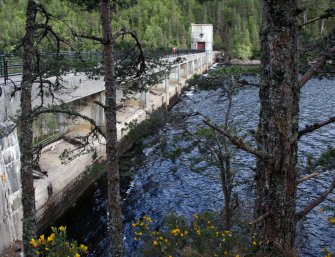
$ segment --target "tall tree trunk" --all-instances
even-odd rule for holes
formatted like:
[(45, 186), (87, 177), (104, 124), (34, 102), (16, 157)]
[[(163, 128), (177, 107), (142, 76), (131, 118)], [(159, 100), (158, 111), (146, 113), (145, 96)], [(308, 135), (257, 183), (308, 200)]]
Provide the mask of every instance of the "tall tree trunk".
[(109, 205), (109, 230), (111, 242), (110, 243), (110, 252), (113, 257), (119, 256), (124, 257), (124, 247), (122, 229), (121, 206), (120, 188), (119, 167), (119, 154), (118, 150), (116, 114), (117, 110), (116, 99), (116, 92), (115, 69), (113, 55), (113, 47), (112, 36), (111, 21), (110, 0), (100, 0), (101, 17), (104, 43), (105, 77), (106, 98), (105, 109), (106, 131), (106, 143), (107, 165), (107, 170)]
[(21, 172), (22, 194), (23, 218), (23, 240), (25, 256), (29, 257), (31, 256), (35, 256), (35, 251), (29, 243), (31, 239), (36, 237), (36, 216), (35, 195), (32, 170), (33, 154), (32, 144), (33, 140), (33, 132), (32, 128), (33, 122), (32, 112), (31, 95), (33, 80), (33, 68), (34, 44), (36, 13), (36, 4), (34, 0), (29, 0), (26, 12), (26, 33), (23, 42), (24, 55), (23, 56), (23, 74), (21, 86), (21, 97), (20, 102), (21, 106), (20, 129), (20, 139), (21, 161)]
[(259, 142), (259, 150), (266, 154), (267, 158), (257, 160), (256, 184), (256, 216), (261, 218), (257, 228), (262, 241), (261, 250), (263, 255), (276, 256), (288, 256), (287, 254), (294, 246), (296, 223), (295, 217), (296, 197), (296, 174), (298, 131), (299, 97), (300, 92), (298, 82), (297, 65), (298, 61), (297, 40), (297, 0), (262, 0), (263, 9), (261, 39), (261, 55), (262, 67), (260, 91), (260, 117), (258, 130)]

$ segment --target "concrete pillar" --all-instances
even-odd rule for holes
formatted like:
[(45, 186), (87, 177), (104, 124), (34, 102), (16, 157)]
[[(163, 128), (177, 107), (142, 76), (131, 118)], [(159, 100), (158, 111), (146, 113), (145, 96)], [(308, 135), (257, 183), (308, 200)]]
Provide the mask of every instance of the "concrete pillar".
[(181, 87), (178, 83), (175, 88), (175, 92), (176, 96), (180, 96), (179, 95), (181, 91)]
[[(169, 105), (170, 96), (169, 93), (169, 80), (166, 75), (165, 80), (165, 86), (166, 102), (166, 107), (170, 106)], [(179, 73), (179, 68), (178, 70), (178, 75)]]
[(186, 68), (186, 79), (190, 78), (189, 77), (189, 62), (186, 62), (186, 66), (185, 64)]
[(195, 60), (193, 60), (192, 63), (192, 75), (196, 74), (195, 73)]
[(181, 75), (181, 66), (180, 63), (177, 67), (177, 83), (181, 82), (180, 81)]
[(209, 68), (208, 61), (208, 53), (206, 53), (206, 70), (210, 69)]
[(188, 62), (185, 64), (183, 64), (183, 70), (184, 78), (187, 79), (188, 77)]
[(149, 98), (150, 95), (149, 88), (147, 88), (146, 91), (142, 91), (140, 97), (140, 107), (144, 109), (146, 111), (148, 106)]

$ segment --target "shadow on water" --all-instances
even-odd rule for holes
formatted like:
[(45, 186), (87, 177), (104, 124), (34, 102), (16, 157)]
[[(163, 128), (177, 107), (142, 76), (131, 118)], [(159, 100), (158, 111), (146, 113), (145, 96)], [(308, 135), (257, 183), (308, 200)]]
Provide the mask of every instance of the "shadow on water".
[[(190, 218), (195, 212), (199, 213), (210, 210), (219, 210), (223, 208), (223, 196), (217, 170), (212, 167), (205, 168), (204, 174), (190, 170), (192, 159), (202, 156), (196, 149), (185, 151), (180, 155), (172, 155), (178, 149), (186, 149), (190, 142), (178, 136), (181, 132), (171, 124), (166, 124), (159, 132), (143, 140), (141, 151), (130, 154), (126, 157), (127, 166), (134, 175), (130, 177), (124, 177), (122, 183), (123, 213), (125, 241), (128, 256), (137, 256), (137, 246), (133, 241), (131, 223), (144, 215), (148, 215), (153, 219), (156, 226), (160, 225), (166, 215), (173, 212)], [(67, 224), (70, 236), (82, 243), (88, 244), (92, 256), (107, 256), (105, 253), (108, 248), (107, 225), (107, 188), (105, 180), (101, 180), (95, 184), (58, 224)], [(301, 99), (300, 127), (325, 119), (335, 113), (335, 88), (332, 80), (312, 80), (303, 89)], [(335, 237), (334, 229), (325, 220), (325, 214), (316, 210), (311, 213), (298, 229), (298, 243), (301, 247), (301, 256), (320, 256), (320, 249), (325, 246), (332, 247)], [(217, 100), (220, 91), (201, 91), (189, 90), (184, 93), (181, 101), (172, 110), (172, 115), (181, 112), (189, 112), (200, 111), (218, 124), (223, 118), (220, 111), (225, 109), (226, 103)], [(257, 128), (259, 110), (258, 91), (254, 88), (245, 88), (234, 97), (234, 104), (232, 115), (237, 127), (244, 131)], [(299, 145), (299, 163), (306, 164), (306, 153), (311, 153), (315, 156), (319, 156), (330, 145), (334, 145), (335, 139), (335, 125), (330, 125), (303, 138)], [(328, 182), (334, 176), (333, 171), (327, 171), (316, 180), (308, 181), (298, 187), (298, 209), (302, 208), (327, 187)], [(250, 167), (255, 165), (254, 159), (242, 152), (238, 152), (236, 158), (238, 162), (238, 169), (237, 178), (252, 181), (252, 173)], [(240, 200), (245, 208), (251, 212), (253, 199), (253, 188), (249, 185), (238, 185), (234, 190), (239, 193)], [(198, 162), (199, 167), (207, 167), (207, 162)], [(201, 121), (194, 119), (194, 126)], [(324, 205), (330, 204), (330, 201), (325, 201)], [(329, 198), (335, 198), (334, 192)]]

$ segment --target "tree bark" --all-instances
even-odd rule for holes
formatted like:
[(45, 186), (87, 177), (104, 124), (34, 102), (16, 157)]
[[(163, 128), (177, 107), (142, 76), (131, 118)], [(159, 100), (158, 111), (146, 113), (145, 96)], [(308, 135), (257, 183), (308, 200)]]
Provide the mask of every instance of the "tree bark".
[(262, 0), (263, 6), (261, 40), (261, 58), (262, 66), (260, 92), (260, 117), (258, 129), (258, 150), (265, 153), (267, 158), (257, 160), (256, 183), (256, 208), (255, 213), (256, 217), (265, 216), (257, 225), (258, 233), (261, 239), (261, 251), (264, 256), (287, 256), (287, 252), (294, 247), (296, 224), (295, 210), (296, 204), (296, 175), (298, 128), (299, 100), (300, 88), (298, 82), (297, 65), (298, 61), (297, 38), (298, 24), (296, 15), (297, 7), (297, 0)]
[(21, 171), (22, 195), (23, 217), (23, 238), (24, 252), (26, 257), (36, 256), (34, 248), (29, 243), (31, 239), (36, 237), (37, 230), (36, 225), (36, 217), (35, 194), (32, 171), (33, 153), (32, 145), (33, 141), (33, 129), (32, 131), (33, 120), (31, 100), (31, 95), (33, 80), (33, 69), (34, 47), (34, 42), (36, 19), (36, 4), (34, 0), (29, 0), (26, 12), (26, 33), (23, 42), (23, 75), (21, 85), (21, 96), (20, 103), (21, 107), (20, 128)]
[(115, 69), (113, 54), (113, 49), (112, 34), (111, 21), (110, 0), (100, 0), (101, 19), (102, 25), (104, 50), (105, 72), (106, 104), (105, 105), (106, 137), (107, 172), (109, 205), (109, 221), (110, 245), (110, 252), (113, 257), (124, 257), (124, 247), (122, 229), (121, 204), (120, 189), (119, 166), (119, 153), (118, 149), (116, 113), (117, 109), (116, 100), (116, 92)]

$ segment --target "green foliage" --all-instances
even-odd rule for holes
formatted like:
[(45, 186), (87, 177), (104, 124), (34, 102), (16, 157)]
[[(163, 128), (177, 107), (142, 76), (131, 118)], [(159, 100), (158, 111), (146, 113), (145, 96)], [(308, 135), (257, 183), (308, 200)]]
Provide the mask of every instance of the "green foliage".
[(327, 248), (323, 248), (322, 251), (322, 252), (324, 255), (324, 257), (335, 257), (335, 252), (333, 252), (333, 253), (328, 251)]
[(329, 146), (327, 150), (321, 154), (321, 155), (316, 162), (316, 164), (323, 167), (327, 169), (334, 169), (335, 167), (335, 148)]
[(214, 74), (218, 74), (222, 76), (235, 76), (252, 75), (256, 75), (260, 74), (260, 66), (258, 65), (244, 65), (246, 66), (238, 65), (230, 65), (228, 66), (227, 66), (219, 68), (212, 72), (209, 73)]
[[(324, 207), (320, 207), (317, 211), (321, 212), (325, 213), (326, 218), (325, 218), (329, 223), (331, 226), (335, 227), (335, 198), (331, 199), (330, 198), (331, 204), (329, 205), (325, 205)], [(322, 251), (325, 257), (335, 257), (335, 250), (331, 251), (326, 248), (323, 248)]]
[(255, 237), (252, 237), (250, 230), (246, 225), (240, 227), (236, 226), (236, 231), (229, 231), (225, 230), (222, 221), (223, 219), (216, 213), (206, 212), (202, 214), (194, 214), (192, 222), (187, 222), (185, 218), (174, 215), (167, 216), (163, 225), (158, 229), (154, 228), (152, 219), (146, 216), (132, 224), (134, 231), (134, 241), (142, 242), (142, 251), (144, 256), (187, 256), (191, 257), (228, 256), (244, 256), (244, 254), (250, 253), (257, 248), (258, 244)]
[(73, 257), (88, 256), (88, 247), (82, 244), (79, 245), (76, 241), (69, 242), (66, 237), (66, 227), (60, 226), (59, 228), (51, 227), (52, 231), (50, 235), (46, 237), (42, 235), (37, 239), (31, 239), (30, 243), (36, 250), (37, 256), (46, 257), (57, 257), (64, 256)]
[(335, 169), (335, 148), (331, 146), (328, 146), (327, 150), (324, 151), (319, 158), (314, 158), (314, 156), (310, 154), (307, 154), (306, 159), (307, 157), (307, 161), (306, 170), (309, 172), (313, 172), (318, 167), (320, 167), (324, 169), (329, 170)]
[[(115, 31), (125, 27), (136, 31), (144, 46), (148, 48), (170, 48), (174, 46), (178, 48), (189, 48), (191, 43), (190, 34), (190, 23), (210, 23), (214, 25), (214, 49), (222, 50), (233, 58), (247, 59), (252, 58), (259, 58), (259, 52), (260, 44), (259, 35), (261, 20), (260, 0), (216, 0), (212, 1), (190, 0), (136, 0), (129, 0), (125, 1), (114, 0), (112, 9), (114, 13), (112, 26)], [(100, 46), (91, 41), (78, 38), (71, 38), (67, 24), (80, 34), (90, 34), (97, 36), (101, 34), (100, 21), (98, 11), (98, 0), (62, 0), (58, 1), (40, 0), (39, 2), (45, 5), (47, 10), (59, 19), (51, 24), (62, 37), (67, 39), (73, 47), (79, 50), (98, 50)], [(25, 19), (25, 9), (26, 1), (22, 0), (13, 1), (9, 0), (4, 0), (0, 12), (0, 28), (1, 34), (0, 39), (1, 53), (13, 50), (14, 42), (18, 41), (23, 34)], [(332, 19), (317, 21), (301, 31), (303, 41), (312, 42), (327, 35), (335, 23)], [(328, 0), (314, 1), (303, 1), (304, 12), (300, 16), (303, 23), (303, 16), (309, 20), (322, 14), (324, 10), (335, 6), (334, 2)], [(125, 38), (125, 42), (130, 40)]]
[(197, 88), (203, 90), (211, 90), (225, 87), (225, 84), (229, 84), (232, 75), (235, 81), (238, 81), (239, 77), (245, 75), (258, 75), (260, 72), (260, 66), (256, 65), (247, 65), (243, 66), (239, 65), (230, 65), (211, 70), (209, 71), (207, 76), (196, 74), (186, 82), (190, 85)]

